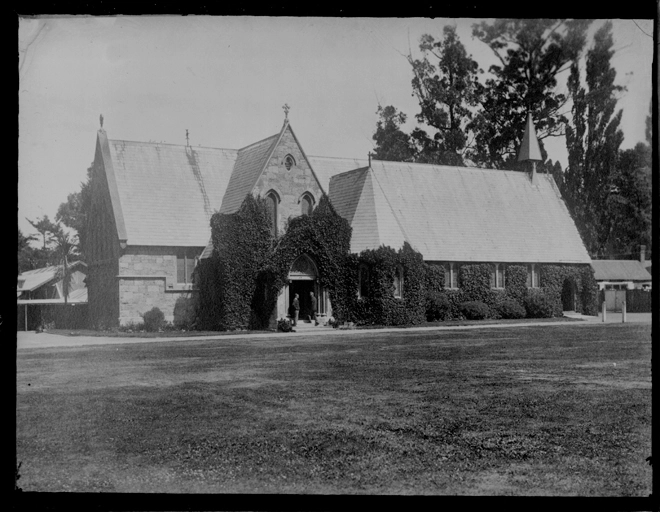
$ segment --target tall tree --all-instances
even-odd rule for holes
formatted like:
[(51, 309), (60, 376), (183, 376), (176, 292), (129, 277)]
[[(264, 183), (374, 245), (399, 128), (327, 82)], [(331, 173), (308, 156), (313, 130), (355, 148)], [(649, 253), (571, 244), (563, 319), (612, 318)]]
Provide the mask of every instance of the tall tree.
[(77, 234), (78, 242), (78, 251), (82, 259), (85, 260), (87, 236), (87, 223), (88, 217), (91, 207), (91, 179), (92, 165), (87, 170), (87, 180), (81, 183), (80, 191), (69, 194), (66, 202), (60, 204), (55, 217), (55, 220), (75, 230)]
[(609, 63), (613, 54), (612, 24), (608, 21), (596, 31), (593, 46), (586, 55), (586, 88), (581, 84), (579, 63), (573, 63), (568, 81), (568, 88), (573, 99), (572, 120), (566, 127), (566, 139), (568, 154), (568, 167), (565, 173), (562, 192), (584, 242), (592, 258), (608, 257), (613, 251), (613, 240), (614, 218), (610, 215), (609, 208), (616, 199), (616, 176), (619, 148), (623, 140), (623, 133), (619, 128), (622, 111), (615, 113), (617, 94), (623, 88), (614, 84), (616, 72)]
[(36, 240), (35, 236), (30, 235), (25, 237), (19, 227), (18, 232), (18, 242), (17, 247), (18, 259), (17, 263), (18, 263), (17, 273), (19, 274), (27, 270), (32, 269), (30, 259), (31, 252), (30, 242)]
[(557, 76), (563, 71), (579, 56), (586, 42), (586, 31), (591, 22), (587, 20), (533, 19), (501, 19), (493, 22), (484, 22), (473, 25), (473, 35), (490, 47), (500, 64), (488, 68), (493, 77), (486, 80), (487, 93), (484, 98), (480, 115), (475, 118), (470, 127), (477, 133), (475, 160), (480, 164), (495, 168), (510, 169), (517, 168), (516, 155), (523, 136), (527, 114), (531, 111), (542, 153), (547, 158), (542, 139), (563, 135), (566, 118), (562, 112), (568, 100), (567, 95), (556, 92)]
[(464, 158), (470, 147), (469, 137), (471, 133), (468, 127), (475, 108), (480, 102), (483, 91), (483, 87), (478, 80), (478, 74), (483, 71), (467, 52), (457, 36), (455, 26), (444, 26), (444, 39), (438, 42), (430, 35), (426, 34), (422, 36), (419, 47), (422, 53), (422, 59), (413, 59), (411, 54), (407, 57), (415, 76), (412, 81), (413, 91), (419, 101), (420, 111), (416, 116), (418, 121), (429, 128), (431, 133), (418, 125), (411, 134), (418, 148), (417, 161), (449, 165), (464, 165)]
[(379, 118), (373, 139), (376, 143), (374, 155), (376, 159), (392, 161), (414, 161), (416, 152), (414, 145), (409, 134), (405, 133), (402, 129), (402, 125), (406, 122), (406, 115), (392, 106), (381, 107), (379, 104), (377, 112)]
[(652, 249), (652, 207), (651, 164), (651, 146), (639, 142), (633, 149), (628, 149), (620, 152), (616, 174), (613, 180), (614, 185), (608, 197), (608, 214), (610, 226), (609, 243), (613, 256), (617, 259), (635, 259), (639, 256), (638, 249), (640, 245), (645, 245), (649, 254)]
[(27, 219), (30, 224), (39, 232), (43, 239), (43, 249), (45, 250), (47, 247), (48, 235), (52, 234), (56, 231), (57, 227), (55, 223), (50, 220), (46, 214), (42, 218), (38, 218), (34, 221)]

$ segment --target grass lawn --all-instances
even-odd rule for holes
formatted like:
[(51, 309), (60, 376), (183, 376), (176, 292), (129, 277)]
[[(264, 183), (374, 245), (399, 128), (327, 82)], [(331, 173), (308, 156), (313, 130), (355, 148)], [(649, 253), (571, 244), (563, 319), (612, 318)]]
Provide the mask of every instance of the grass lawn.
[[(110, 330), (102, 331), (90, 329), (48, 329), (47, 333), (66, 336), (83, 336), (106, 337), (134, 338), (193, 337), (214, 337), (238, 334), (259, 334), (273, 332), (267, 330), (255, 331), (248, 330), (240, 331), (226, 331), (164, 330), (156, 332), (140, 331), (130, 331)], [(482, 320), (457, 320), (426, 322), (413, 325), (394, 326), (401, 329), (417, 327), (441, 327), (471, 325), (487, 325), (506, 324), (572, 322), (582, 322), (581, 319), (566, 317), (554, 317), (552, 318), (500, 319)], [(356, 327), (356, 330), (386, 328), (393, 328), (393, 326), (371, 325)]]
[(593, 324), (452, 331), (375, 333), (356, 331), (354, 336), (318, 335), (308, 340), (283, 334), (266, 339), (214, 340), (19, 350), (17, 354), (17, 460), (21, 463), (19, 485), (24, 491), (133, 492), (316, 493), (649, 496), (653, 472), (645, 460), (651, 453), (651, 324)]

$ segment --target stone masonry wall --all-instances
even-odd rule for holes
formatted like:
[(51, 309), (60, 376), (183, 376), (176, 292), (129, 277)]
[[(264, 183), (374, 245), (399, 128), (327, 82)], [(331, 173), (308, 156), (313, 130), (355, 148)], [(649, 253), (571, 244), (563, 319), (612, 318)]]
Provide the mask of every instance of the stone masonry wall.
[[(290, 129), (288, 127), (266, 168), (258, 180), (253, 190), (254, 194), (264, 196), (271, 190), (275, 190), (281, 199), (278, 208), (278, 233), (283, 233), (289, 217), (295, 217), (301, 215), (301, 206), (300, 201), (303, 194), (308, 191), (314, 199), (314, 205), (318, 205), (322, 192), (320, 186), (314, 177), (308, 164)], [(287, 154), (291, 154), (295, 160), (296, 165), (287, 170), (284, 164), (284, 160)]]
[[(192, 297), (193, 293), (190, 285), (177, 284), (177, 248), (169, 247), (128, 247), (119, 259), (119, 321), (122, 326), (130, 322), (139, 323), (143, 321), (142, 315), (154, 307), (158, 307), (164, 314), (166, 321), (172, 322), (176, 325), (189, 322), (192, 311)], [(188, 248), (196, 255), (200, 254), (203, 248)]]

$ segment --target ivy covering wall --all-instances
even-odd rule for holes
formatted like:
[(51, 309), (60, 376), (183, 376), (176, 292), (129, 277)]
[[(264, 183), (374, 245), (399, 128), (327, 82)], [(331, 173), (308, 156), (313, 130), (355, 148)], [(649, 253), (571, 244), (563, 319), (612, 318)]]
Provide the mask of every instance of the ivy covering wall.
[[(352, 321), (360, 325), (393, 325), (418, 324), (426, 320), (445, 320), (465, 318), (520, 318), (524, 316), (561, 316), (564, 284), (568, 282), (577, 293), (576, 308), (584, 314), (597, 315), (598, 301), (597, 285), (590, 265), (540, 265), (541, 289), (527, 289), (527, 267), (523, 265), (506, 265), (504, 289), (491, 289), (492, 264), (481, 263), (461, 265), (459, 271), (459, 289), (445, 289), (445, 267), (425, 263), (421, 254), (405, 243), (399, 251), (385, 246), (355, 254), (350, 254), (351, 228), (345, 219), (338, 215), (324, 194), (312, 214), (291, 218), (282, 234), (275, 238), (271, 233), (269, 211), (265, 200), (248, 195), (235, 214), (214, 214), (211, 219), (213, 255), (199, 264), (195, 272), (197, 328), (216, 330), (253, 329), (273, 328), (278, 320), (274, 315), (281, 290), (288, 282), (288, 275), (294, 261), (303, 254), (310, 256), (318, 268), (320, 285), (328, 292), (334, 316), (338, 322)], [(360, 268), (367, 269), (363, 274), (368, 292), (359, 297)], [(401, 279), (401, 297), (395, 296), (395, 278)]]
[[(348, 317), (359, 325), (371, 324), (388, 325), (419, 324), (424, 321), (426, 306), (426, 268), (421, 254), (411, 248), (406, 241), (402, 248), (397, 251), (390, 247), (382, 246), (377, 249), (362, 251), (357, 259), (358, 264), (368, 268), (368, 296), (359, 298), (355, 304), (355, 308)], [(402, 282), (402, 292), (401, 297), (396, 297), (394, 281), (398, 271)]]
[(335, 316), (346, 319), (356, 299), (351, 292), (357, 288), (357, 269), (354, 258), (350, 253), (351, 228), (347, 221), (337, 214), (325, 195), (310, 215), (304, 215), (290, 219), (284, 233), (277, 238), (272, 236), (269, 208), (265, 200), (248, 194), (238, 212), (231, 214), (215, 213), (210, 220), (214, 248), (213, 255), (199, 264), (196, 273), (196, 287), (199, 291), (196, 307), (197, 315), (197, 328), (218, 330), (261, 329), (274, 326), (278, 318), (273, 317), (280, 291), (288, 282), (288, 274), (292, 264), (301, 254), (307, 254), (315, 261), (320, 275), (320, 284), (328, 291)]

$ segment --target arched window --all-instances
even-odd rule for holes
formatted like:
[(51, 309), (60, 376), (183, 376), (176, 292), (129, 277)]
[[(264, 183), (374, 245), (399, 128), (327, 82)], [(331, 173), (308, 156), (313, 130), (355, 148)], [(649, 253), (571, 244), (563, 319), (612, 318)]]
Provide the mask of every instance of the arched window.
[(302, 197), (300, 202), (301, 204), (301, 211), (302, 215), (311, 215), (314, 204), (314, 199), (310, 194), (306, 193)]
[(402, 298), (403, 292), (403, 272), (401, 267), (397, 267), (394, 277), (394, 298)]
[(284, 159), (284, 164), (286, 169), (289, 170), (294, 166), (295, 166), (295, 159), (289, 154), (287, 154)]
[(270, 214), (271, 220), (271, 232), (273, 236), (277, 236), (278, 210), (279, 197), (273, 190), (266, 195), (266, 199), (268, 203), (268, 210)]

